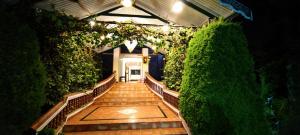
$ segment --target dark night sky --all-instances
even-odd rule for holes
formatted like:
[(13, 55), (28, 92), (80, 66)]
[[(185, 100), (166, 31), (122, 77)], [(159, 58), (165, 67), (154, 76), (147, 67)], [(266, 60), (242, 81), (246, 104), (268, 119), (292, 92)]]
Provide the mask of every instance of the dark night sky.
[(235, 20), (241, 21), (248, 39), (250, 49), (256, 59), (258, 66), (266, 62), (285, 57), (294, 57), (298, 53), (299, 49), (300, 30), (300, 26), (299, 17), (300, 17), (299, 10), (300, 6), (294, 1), (288, 0), (261, 0), (257, 1), (251, 0), (238, 0), (246, 5), (252, 9), (254, 20), (251, 22), (244, 19), (240, 17)]
[[(248, 41), (250, 51), (254, 57), (255, 65), (256, 70), (262, 67), (266, 67), (267, 65), (271, 65), (268, 71), (270, 72), (271, 80), (276, 87), (273, 90), (275, 96), (287, 98), (289, 99), (289, 113), (284, 114), (289, 116), (288, 120), (283, 122), (282, 127), (280, 127), (280, 135), (300, 135), (300, 109), (299, 105), (300, 101), (299, 80), (300, 66), (300, 4), (295, 0), (237, 0), (252, 9), (254, 19), (252, 22), (248, 21), (241, 17), (236, 18), (234, 21), (241, 22)], [(297, 65), (293, 72), (296, 77), (292, 78), (295, 81), (292, 89), (288, 89), (289, 87), (287, 81), (292, 77), (287, 75), (287, 67), (292, 64)], [(290, 100), (292, 96), (293, 100)]]

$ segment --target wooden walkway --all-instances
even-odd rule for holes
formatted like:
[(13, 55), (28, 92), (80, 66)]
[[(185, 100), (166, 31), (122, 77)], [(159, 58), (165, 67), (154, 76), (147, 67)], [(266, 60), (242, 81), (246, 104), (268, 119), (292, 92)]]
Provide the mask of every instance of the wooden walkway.
[(110, 135), (157, 135), (172, 134), (176, 135), (183, 134), (187, 134), (183, 127), (181, 119), (169, 108), (164, 104), (163, 104), (162, 100), (146, 87), (144, 83), (116, 83), (108, 92), (99, 98), (91, 105), (74, 116), (69, 119), (63, 129), (64, 135), (103, 135), (101, 134)]

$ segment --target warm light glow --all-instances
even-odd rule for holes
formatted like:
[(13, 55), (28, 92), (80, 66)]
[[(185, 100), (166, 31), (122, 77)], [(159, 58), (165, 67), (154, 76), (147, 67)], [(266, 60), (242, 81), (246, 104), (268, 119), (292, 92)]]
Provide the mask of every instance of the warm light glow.
[(137, 113), (137, 110), (129, 108), (127, 109), (125, 109), (117, 112), (124, 114), (129, 115)]
[(133, 5), (133, 1), (131, 0), (121, 0), (121, 4), (125, 7), (131, 7)]
[(102, 40), (106, 39), (105, 38), (105, 36), (103, 35), (99, 38)]
[(172, 8), (172, 11), (175, 13), (180, 13), (182, 11), (183, 7), (183, 3), (179, 1), (175, 2), (175, 3)]
[(132, 52), (138, 43), (137, 44), (137, 40), (129, 41), (130, 40), (125, 40), (124, 43), (125, 45), (128, 49), (130, 53)]
[(164, 25), (162, 28), (162, 29), (164, 32), (168, 32), (169, 30), (169, 25)]
[(95, 21), (91, 21), (89, 22), (91, 26), (92, 27), (96, 24)]

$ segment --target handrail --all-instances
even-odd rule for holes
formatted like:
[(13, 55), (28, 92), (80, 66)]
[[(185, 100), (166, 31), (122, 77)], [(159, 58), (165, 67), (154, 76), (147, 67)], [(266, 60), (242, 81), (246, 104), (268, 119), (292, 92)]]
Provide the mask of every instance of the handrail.
[(145, 81), (144, 81), (147, 87), (151, 90), (161, 98), (162, 98), (164, 104), (165, 104), (175, 112), (176, 112), (182, 121), (184, 127), (188, 134), (188, 135), (192, 135), (191, 134), (190, 130), (186, 122), (181, 115), (179, 109), (179, 94), (178, 92), (169, 90), (164, 84), (160, 82), (155, 79), (148, 73), (146, 73), (145, 77)]
[(63, 100), (58, 103), (42, 116), (32, 124), (31, 129), (35, 132), (36, 132), (40, 131), (46, 127), (57, 129), (59, 126), (63, 126), (67, 119), (68, 115), (92, 102), (100, 95), (102, 94), (112, 86), (115, 82), (115, 71), (111, 76), (100, 82), (94, 86), (94, 88), (88, 91), (84, 92), (76, 93), (72, 93), (65, 96)]
[(179, 93), (174, 91), (169, 90), (165, 85), (155, 79), (148, 73), (146, 73), (145, 84), (161, 98), (167, 103), (174, 111), (179, 112), (178, 108), (179, 106)]

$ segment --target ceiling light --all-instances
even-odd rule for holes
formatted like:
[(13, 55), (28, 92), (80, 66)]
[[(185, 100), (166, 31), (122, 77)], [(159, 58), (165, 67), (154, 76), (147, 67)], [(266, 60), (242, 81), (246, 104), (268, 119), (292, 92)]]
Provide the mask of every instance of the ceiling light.
[(91, 20), (89, 23), (91, 26), (92, 27), (96, 24), (95, 21)]
[(183, 7), (183, 3), (179, 1), (175, 2), (175, 3), (172, 8), (172, 10), (174, 13), (178, 13), (182, 11)]
[(131, 7), (133, 4), (133, 0), (121, 0), (121, 4), (125, 7)]

